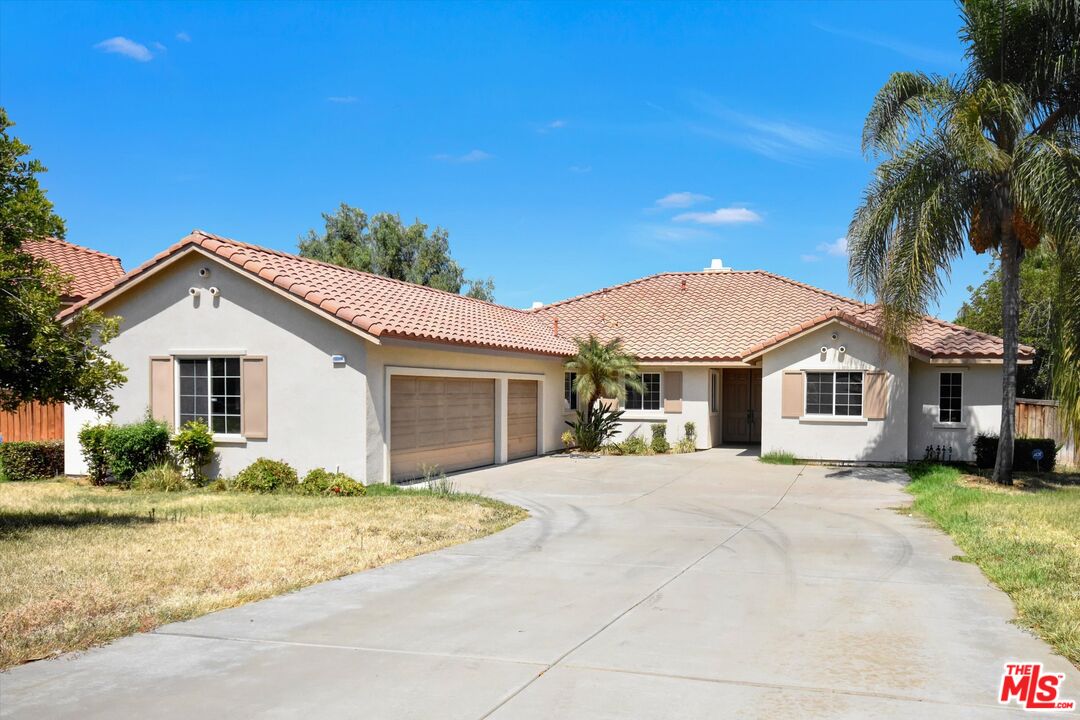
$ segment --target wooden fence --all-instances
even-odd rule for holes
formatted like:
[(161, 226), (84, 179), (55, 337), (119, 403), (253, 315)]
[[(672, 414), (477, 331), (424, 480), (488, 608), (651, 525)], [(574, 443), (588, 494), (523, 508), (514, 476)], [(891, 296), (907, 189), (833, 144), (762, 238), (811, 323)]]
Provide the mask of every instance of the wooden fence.
[(1053, 401), (1026, 399), (1018, 399), (1016, 409), (1016, 433), (1017, 437), (1052, 438), (1061, 446), (1057, 455), (1057, 465), (1074, 466), (1080, 464), (1076, 446), (1071, 439), (1067, 439), (1059, 419), (1057, 403)]
[(53, 404), (27, 403), (14, 412), (0, 412), (0, 437), (4, 442), (25, 441), (64, 440), (64, 409), (62, 404), (57, 403)]

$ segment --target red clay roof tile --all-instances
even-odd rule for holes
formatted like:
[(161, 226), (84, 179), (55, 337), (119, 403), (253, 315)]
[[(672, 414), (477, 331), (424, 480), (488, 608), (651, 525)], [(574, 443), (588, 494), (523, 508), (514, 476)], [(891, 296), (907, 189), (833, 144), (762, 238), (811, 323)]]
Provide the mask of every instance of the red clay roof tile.
[(73, 279), (68, 289), (67, 297), (73, 300), (78, 300), (93, 295), (100, 289), (109, 285), (125, 274), (119, 258), (56, 238), (46, 238), (28, 241), (21, 246), (27, 252), (37, 258), (51, 263), (66, 275), (70, 275)]

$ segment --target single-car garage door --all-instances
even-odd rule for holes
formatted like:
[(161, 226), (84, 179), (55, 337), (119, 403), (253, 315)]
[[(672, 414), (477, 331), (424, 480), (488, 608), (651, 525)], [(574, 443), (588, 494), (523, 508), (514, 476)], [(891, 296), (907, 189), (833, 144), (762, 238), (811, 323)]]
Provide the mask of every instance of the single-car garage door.
[(510, 460), (537, 455), (537, 419), (538, 383), (534, 381), (510, 380), (508, 384), (508, 456)]
[(495, 381), (488, 379), (395, 376), (391, 379), (390, 440), (391, 477), (394, 481), (421, 477), (425, 466), (433, 466), (445, 472), (491, 464), (495, 461)]

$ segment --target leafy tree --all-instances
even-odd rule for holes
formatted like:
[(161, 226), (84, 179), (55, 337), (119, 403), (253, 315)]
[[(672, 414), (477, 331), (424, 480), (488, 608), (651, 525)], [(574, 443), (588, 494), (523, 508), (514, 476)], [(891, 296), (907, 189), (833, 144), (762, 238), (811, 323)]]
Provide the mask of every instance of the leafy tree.
[(465, 280), (463, 268), (450, 256), (447, 230), (437, 227), (429, 233), (428, 226), (418, 221), (409, 226), (404, 225), (399, 215), (381, 212), (370, 217), (362, 210), (343, 203), (334, 214), (323, 213), (324, 230), (321, 234), (311, 229), (299, 242), (300, 254), (305, 257), (459, 294), (467, 284), (466, 296), (493, 302), (494, 280)]
[(118, 318), (107, 318), (94, 311), (83, 311), (65, 325), (55, 319), (62, 308), (61, 296), (70, 281), (53, 266), (20, 250), (24, 241), (49, 236), (64, 236), (64, 222), (55, 212), (36, 176), (46, 170), (39, 160), (26, 158), (31, 148), (7, 132), (13, 125), (4, 109), (0, 107), (0, 410), (12, 411), (25, 402), (67, 402), (108, 414), (115, 410), (110, 393), (125, 381), (124, 368), (101, 348), (118, 332)]
[[(1043, 399), (1050, 396), (1050, 364), (1047, 360), (1054, 347), (1054, 302), (1058, 292), (1058, 258), (1047, 246), (1041, 246), (1024, 256), (1020, 269), (1019, 342), (1036, 347), (1037, 353), (1032, 365), (1018, 366), (1017, 381), (1017, 392), (1020, 397)], [(971, 329), (999, 336), (1003, 334), (1001, 266), (996, 266), (986, 272), (986, 279), (977, 287), (968, 287), (970, 297), (959, 310), (956, 322)]]
[(621, 338), (617, 337), (606, 343), (601, 342), (594, 334), (585, 339), (574, 338), (577, 349), (577, 353), (566, 361), (564, 370), (576, 374), (575, 392), (580, 401), (584, 401), (585, 419), (592, 419), (595, 403), (602, 397), (625, 400), (627, 387), (643, 393), (643, 388), (635, 358), (625, 351)]
[(1080, 115), (1080, 0), (963, 0), (961, 38), (966, 46), (967, 71), (961, 76), (944, 77), (911, 72), (895, 73), (876, 95), (863, 129), (863, 151), (882, 160), (852, 220), (849, 235), (851, 281), (861, 293), (871, 292), (883, 306), (886, 335), (891, 346), (903, 348), (908, 330), (940, 292), (951, 263), (970, 247), (977, 252), (996, 250), (1001, 264), (1003, 361), (1002, 417), (994, 480), (1011, 484), (1019, 330), (1020, 266), (1024, 253), (1048, 239), (1059, 248), (1072, 248), (1080, 241)]

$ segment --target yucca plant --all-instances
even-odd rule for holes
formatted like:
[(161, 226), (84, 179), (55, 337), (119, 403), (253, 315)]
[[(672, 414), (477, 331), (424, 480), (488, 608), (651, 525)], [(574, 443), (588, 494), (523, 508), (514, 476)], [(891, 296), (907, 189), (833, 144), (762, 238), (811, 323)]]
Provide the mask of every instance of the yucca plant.
[[(1015, 414), (1019, 297), (1019, 266), (1025, 251), (1046, 242), (1063, 258), (1075, 256), (1080, 231), (1080, 0), (965, 0), (960, 3), (967, 69), (962, 75), (945, 77), (914, 72), (895, 73), (876, 95), (863, 130), (863, 150), (882, 159), (849, 228), (850, 276), (858, 292), (872, 293), (882, 306), (886, 340), (895, 348), (904, 348), (907, 332), (943, 290), (943, 278), (966, 249), (996, 252), (1001, 262), (1003, 297), (1003, 390), (1000, 438), (993, 479), (1011, 484)], [(1080, 328), (1074, 320), (1071, 335), (1064, 333), (1051, 366), (1066, 422), (1080, 428)], [(1062, 301), (1080, 309), (1076, 274), (1062, 282)]]

